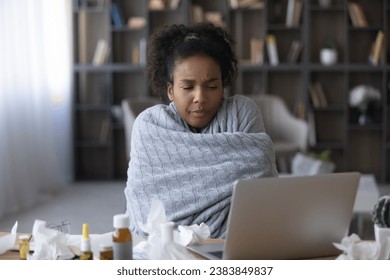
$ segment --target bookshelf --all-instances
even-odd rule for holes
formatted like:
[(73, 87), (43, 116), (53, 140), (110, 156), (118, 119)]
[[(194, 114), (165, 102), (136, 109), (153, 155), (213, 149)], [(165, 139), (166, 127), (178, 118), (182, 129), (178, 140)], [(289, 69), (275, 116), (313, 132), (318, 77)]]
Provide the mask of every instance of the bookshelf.
[[(123, 98), (150, 97), (151, 93), (144, 75), (144, 48), (150, 34), (161, 25), (175, 23), (188, 23), (209, 20), (213, 21), (227, 29), (236, 41), (235, 49), (240, 61), (238, 79), (226, 94), (257, 94), (266, 93), (280, 95), (291, 111), (298, 115), (298, 108), (304, 103), (306, 119), (309, 115), (315, 119), (316, 142), (311, 144), (310, 151), (319, 152), (327, 149), (331, 151), (331, 158), (336, 164), (336, 171), (356, 170), (361, 172), (374, 174), (379, 182), (390, 182), (390, 108), (389, 87), (390, 69), (386, 51), (381, 51), (377, 65), (370, 63), (368, 58), (379, 31), (383, 30), (384, 42), (380, 47), (386, 50), (389, 43), (390, 17), (390, 2), (383, 0), (332, 0), (329, 6), (321, 6), (319, 0), (238, 0), (234, 1), (226, 0), (137, 1), (115, 0), (73, 0), (74, 52), (74, 144), (76, 180), (109, 179), (125, 179), (127, 169), (123, 125), (113, 117), (113, 109), (117, 108)], [(382, 100), (375, 110), (372, 123), (362, 126), (357, 123), (359, 112), (349, 106), (349, 91), (362, 83), (380, 89)], [(329, 65), (322, 65), (319, 53), (330, 40), (337, 50), (337, 63)], [(314, 106), (310, 92), (312, 84), (321, 84), (326, 100), (326, 106)], [(99, 40), (104, 40), (108, 47), (108, 53), (102, 63), (92, 64)], [(268, 35), (274, 35), (279, 63), (271, 65), (266, 40)], [(367, 24), (362, 26), (356, 24), (356, 14), (353, 19), (349, 8), (352, 2), (357, 4), (363, 12)], [(119, 7), (121, 20), (114, 20), (111, 11), (113, 5)], [(298, 3), (300, 11), (290, 12), (292, 3)]]

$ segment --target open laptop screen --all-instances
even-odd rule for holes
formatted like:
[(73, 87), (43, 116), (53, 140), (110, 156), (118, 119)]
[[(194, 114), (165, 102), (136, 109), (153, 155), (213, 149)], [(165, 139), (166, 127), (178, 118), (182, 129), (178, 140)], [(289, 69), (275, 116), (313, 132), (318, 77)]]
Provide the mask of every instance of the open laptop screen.
[[(356, 194), (359, 182), (360, 174), (356, 172), (337, 173), (309, 176), (251, 179), (238, 181), (233, 190), (232, 202), (228, 220), (228, 229), (223, 251), (223, 259), (302, 259), (324, 257), (337, 255), (339, 251), (334, 247), (333, 242), (340, 242), (342, 238), (348, 234)], [(218, 245), (206, 245), (215, 252)], [(210, 254), (198, 246), (195, 250)], [(211, 258), (218, 258), (207, 254)]]

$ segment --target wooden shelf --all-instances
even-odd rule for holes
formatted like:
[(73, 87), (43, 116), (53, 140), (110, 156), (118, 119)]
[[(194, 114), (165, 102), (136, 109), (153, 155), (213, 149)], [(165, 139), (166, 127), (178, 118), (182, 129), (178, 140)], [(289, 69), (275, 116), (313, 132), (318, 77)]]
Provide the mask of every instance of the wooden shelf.
[[(285, 25), (288, 0), (273, 1), (266, 0), (263, 9), (242, 8), (232, 9), (226, 0), (182, 0), (178, 9), (148, 10), (148, 0), (137, 1), (112, 0), (104, 2), (103, 10), (81, 13), (79, 8), (73, 10), (74, 34), (74, 96), (75, 128), (75, 174), (82, 179), (92, 179), (101, 178), (122, 179), (126, 177), (126, 168), (123, 132), (124, 127), (111, 121), (110, 140), (105, 146), (95, 142), (81, 141), (81, 132), (99, 128), (104, 120), (110, 117), (110, 106), (119, 106), (122, 99), (129, 97), (147, 97), (152, 95), (144, 75), (145, 67), (133, 62), (134, 49), (141, 38), (147, 40), (152, 32), (162, 25), (176, 23), (192, 23), (192, 4), (197, 4), (205, 11), (221, 12), (225, 27), (236, 41), (235, 50), (240, 63), (238, 79), (228, 92), (242, 94), (265, 93), (278, 95), (283, 98), (288, 108), (293, 112), (297, 102), (304, 102), (308, 113), (313, 111), (318, 143), (312, 150), (330, 149), (334, 153), (338, 171), (370, 171), (375, 175), (378, 182), (390, 181), (390, 152), (389, 143), (385, 140), (390, 138), (390, 110), (387, 104), (390, 99), (390, 90), (387, 85), (390, 81), (390, 58), (376, 66), (371, 65), (367, 62), (371, 46), (379, 29), (388, 34), (390, 27), (390, 2), (383, 0), (374, 1), (366, 0), (356, 0), (362, 7), (367, 16), (369, 25), (365, 28), (353, 28), (348, 9), (348, 0), (334, 0), (329, 8), (320, 7), (317, 1), (303, 0), (303, 11), (297, 27), (289, 28)], [(361, 83), (373, 86), (380, 91), (384, 100), (381, 123), (364, 127), (352, 123), (351, 110), (348, 103), (350, 90)], [(276, 36), (279, 64), (275, 66), (270, 65), (265, 43), (263, 50), (264, 64), (250, 64), (250, 38), (264, 39), (268, 33)], [(116, 3), (123, 11), (125, 23), (129, 17), (140, 16), (146, 18), (146, 26), (140, 29), (113, 26), (110, 11), (110, 3)], [(333, 38), (336, 43), (339, 57), (336, 64), (328, 66), (320, 65), (319, 52), (328, 38)], [(108, 41), (111, 52), (107, 62), (98, 66), (85, 63), (91, 61), (99, 38)], [(322, 83), (329, 106), (321, 108), (312, 108), (309, 87), (316, 82)], [(291, 64), (285, 62), (293, 40), (298, 40), (304, 45), (297, 63)], [(364, 160), (366, 153), (364, 149), (372, 146), (370, 167)], [(389, 49), (389, 35), (385, 34), (386, 56)], [(87, 120), (82, 128), (79, 120), (87, 115)]]
[(342, 105), (328, 105), (325, 107), (313, 108), (313, 111), (316, 112), (321, 112), (338, 113), (344, 113), (344, 106)]
[(116, 63), (114, 64), (106, 64), (97, 66), (90, 64), (75, 64), (74, 67), (74, 71), (79, 72), (143, 72), (145, 67), (137, 64), (120, 63)]
[(341, 142), (318, 142), (320, 143), (316, 143), (316, 145), (311, 149), (318, 150), (324, 150), (328, 149), (335, 150), (341, 150), (345, 149), (345, 144)]
[(383, 125), (379, 124), (372, 124), (362, 125), (354, 124), (350, 124), (349, 128), (350, 130), (361, 131), (375, 131), (382, 132), (383, 130)]

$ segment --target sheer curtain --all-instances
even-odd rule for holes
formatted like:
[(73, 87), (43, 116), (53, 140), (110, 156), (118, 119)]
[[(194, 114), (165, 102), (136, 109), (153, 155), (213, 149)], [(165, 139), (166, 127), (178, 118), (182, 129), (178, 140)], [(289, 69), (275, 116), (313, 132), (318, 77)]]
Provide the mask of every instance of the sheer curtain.
[(43, 193), (57, 191), (72, 179), (71, 108), (71, 0), (0, 0), (0, 218), (6, 214), (30, 207), (39, 202)]

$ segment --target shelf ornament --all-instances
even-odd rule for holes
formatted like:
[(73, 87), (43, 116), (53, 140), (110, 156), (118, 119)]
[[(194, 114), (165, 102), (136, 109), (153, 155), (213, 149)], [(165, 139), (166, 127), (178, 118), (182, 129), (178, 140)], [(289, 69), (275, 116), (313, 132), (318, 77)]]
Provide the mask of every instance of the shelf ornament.
[(359, 85), (353, 88), (352, 88), (349, 94), (349, 105), (354, 108), (358, 110), (360, 114), (358, 121), (359, 125), (365, 125), (370, 122), (370, 116), (368, 116), (368, 110), (371, 104), (381, 99), (381, 94), (379, 90), (369, 85)]
[(333, 65), (337, 63), (338, 59), (337, 43), (336, 42), (333, 38), (327, 38), (323, 46), (320, 50), (320, 54), (319, 52), (320, 57), (320, 61), (322, 65)]

